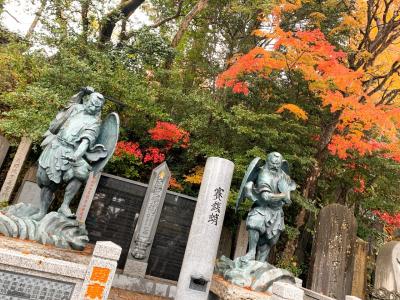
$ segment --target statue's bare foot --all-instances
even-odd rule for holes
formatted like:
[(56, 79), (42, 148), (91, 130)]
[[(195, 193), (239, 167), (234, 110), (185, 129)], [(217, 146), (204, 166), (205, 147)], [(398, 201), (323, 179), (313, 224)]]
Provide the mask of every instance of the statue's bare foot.
[(43, 212), (39, 211), (39, 212), (31, 216), (30, 219), (37, 221), (40, 221), (46, 214)]
[(255, 252), (249, 251), (251, 252), (249, 252), (245, 255), (241, 257), (240, 258), (241, 261), (243, 262), (247, 262), (251, 260), (255, 260)]
[(58, 212), (62, 214), (68, 218), (74, 218), (76, 217), (75, 214), (73, 214), (69, 207), (66, 205), (61, 205), (59, 209), (58, 208)]

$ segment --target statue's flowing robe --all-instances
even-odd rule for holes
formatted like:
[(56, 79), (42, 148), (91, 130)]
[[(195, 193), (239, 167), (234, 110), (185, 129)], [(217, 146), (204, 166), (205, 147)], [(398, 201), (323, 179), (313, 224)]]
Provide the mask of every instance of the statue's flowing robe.
[(265, 235), (267, 239), (271, 239), (277, 236), (285, 229), (284, 220), (284, 213), (282, 208), (285, 202), (281, 200), (276, 200), (268, 199), (268, 194), (277, 194), (283, 192), (278, 189), (281, 181), (287, 181), (291, 179), (282, 171), (278, 171), (275, 175), (271, 173), (266, 169), (262, 167), (255, 183), (251, 182), (251, 187), (252, 199), (255, 200), (251, 210), (248, 215), (246, 222), (247, 229), (253, 229), (259, 231), (260, 235)]
[(45, 147), (39, 159), (39, 166), (45, 170), (47, 175), (50, 180), (57, 184), (63, 181), (67, 182), (73, 178), (76, 178), (82, 181), (87, 181), (91, 167), (84, 157), (75, 162), (71, 162), (64, 158), (65, 155), (73, 155), (76, 150), (84, 139), (89, 140), (89, 148), (93, 147), (100, 131), (101, 123), (101, 119), (97, 116), (85, 114), (83, 104), (73, 104), (66, 110), (59, 114), (50, 126), (49, 130), (52, 134), (47, 137), (43, 145)]

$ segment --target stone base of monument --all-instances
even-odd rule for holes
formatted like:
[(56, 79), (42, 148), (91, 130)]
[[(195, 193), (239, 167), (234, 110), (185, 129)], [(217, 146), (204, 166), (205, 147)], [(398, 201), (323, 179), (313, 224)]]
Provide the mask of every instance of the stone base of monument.
[(150, 297), (151, 295), (164, 297), (167, 299), (174, 299), (176, 292), (176, 287), (177, 283), (174, 281), (158, 278), (150, 276), (134, 276), (118, 273), (116, 273), (112, 284), (113, 288), (117, 288), (122, 290), (142, 293)]
[(216, 299), (225, 300), (247, 299), (250, 300), (259, 300), (272, 299), (272, 292), (258, 292), (252, 291), (247, 288), (240, 287), (229, 282), (223, 279), (223, 277), (219, 275), (213, 275), (213, 278), (210, 289), (213, 295), (209, 297), (213, 300), (218, 300)]
[(55, 300), (96, 299), (107, 299), (121, 252), (121, 247), (111, 242), (97, 242), (95, 246), (82, 251), (66, 250), (40, 244), (35, 242), (0, 236), (0, 299), (37, 299), (51, 299)]
[(272, 292), (272, 287), (274, 282), (285, 282), (296, 286), (301, 287), (302, 281), (294, 276), (288, 271), (284, 269), (274, 267), (274, 266), (266, 262), (262, 262), (254, 260), (246, 260), (241, 257), (232, 260), (222, 255), (221, 258), (217, 261), (214, 272), (222, 277), (227, 281), (238, 286), (247, 288), (250, 290), (260, 292)]

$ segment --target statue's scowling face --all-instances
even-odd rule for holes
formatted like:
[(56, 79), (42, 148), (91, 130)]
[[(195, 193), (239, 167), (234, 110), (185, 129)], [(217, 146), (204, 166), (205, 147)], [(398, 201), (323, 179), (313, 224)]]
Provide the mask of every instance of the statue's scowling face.
[(267, 157), (267, 165), (268, 169), (272, 172), (277, 172), (281, 169), (282, 163), (282, 157), (279, 153), (275, 152), (271, 152)]
[(95, 93), (91, 93), (88, 99), (84, 104), (86, 112), (92, 115), (95, 115), (101, 112), (102, 107), (104, 103), (104, 96), (99, 93), (93, 92)]

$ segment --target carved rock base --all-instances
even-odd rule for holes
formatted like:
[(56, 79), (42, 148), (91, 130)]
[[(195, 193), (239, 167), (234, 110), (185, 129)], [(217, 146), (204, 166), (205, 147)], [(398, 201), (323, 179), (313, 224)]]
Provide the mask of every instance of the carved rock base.
[(253, 291), (266, 292), (266, 291), (271, 292), (273, 283), (277, 281), (289, 283), (296, 285), (297, 281), (295, 277), (288, 271), (284, 269), (277, 268), (270, 264), (265, 262), (260, 262), (255, 260), (243, 261), (240, 256), (233, 261), (223, 255), (217, 262), (215, 268), (215, 273), (222, 276), (227, 281), (238, 286), (247, 288)]
[(74, 219), (70, 219), (57, 212), (51, 212), (46, 215), (39, 221), (34, 220), (30, 217), (38, 212), (38, 209), (26, 203), (18, 203), (18, 204), (10, 206), (0, 212), (0, 233), (6, 236), (36, 241), (45, 245), (53, 245), (60, 248), (78, 250), (83, 250), (89, 241), (87, 232), (84, 226)]
[(252, 291), (247, 288), (240, 287), (233, 284), (223, 279), (222, 276), (217, 275), (213, 275), (212, 283), (211, 284), (210, 291), (216, 295), (220, 300), (234, 300), (238, 299), (247, 300), (265, 300), (272, 299), (272, 293), (268, 292), (258, 292)]

